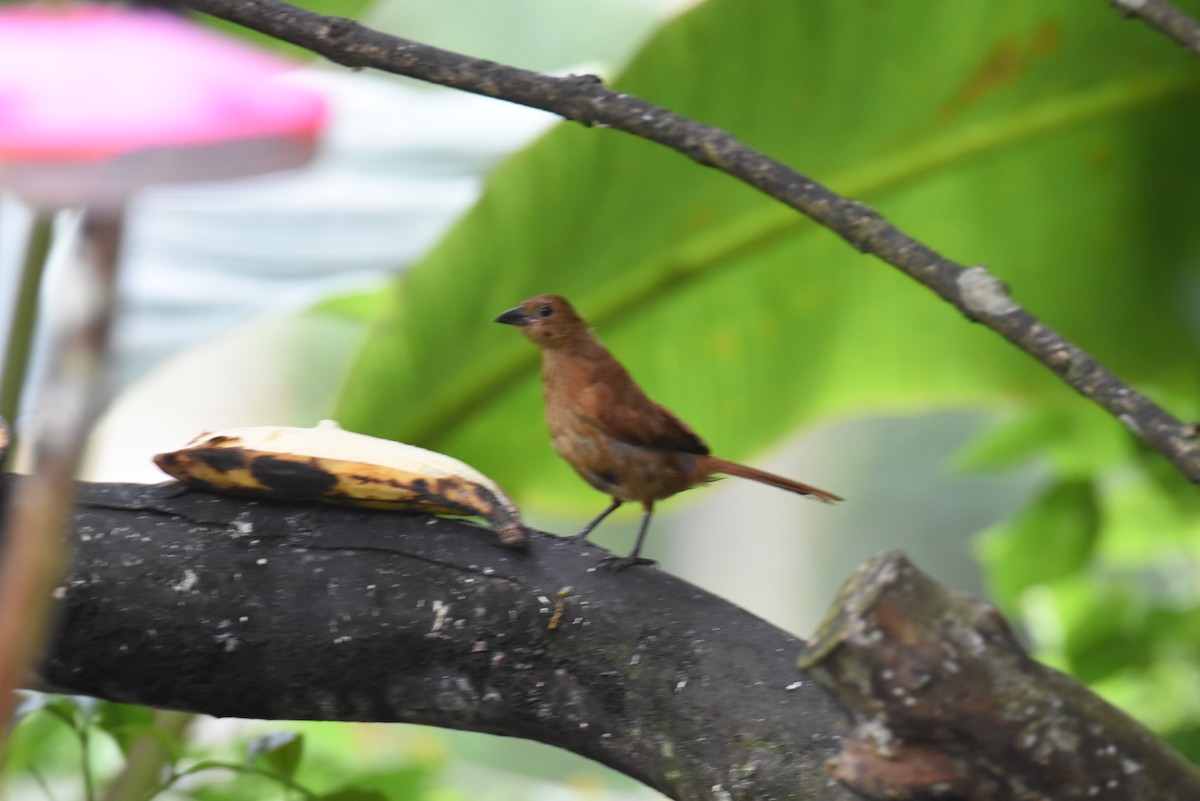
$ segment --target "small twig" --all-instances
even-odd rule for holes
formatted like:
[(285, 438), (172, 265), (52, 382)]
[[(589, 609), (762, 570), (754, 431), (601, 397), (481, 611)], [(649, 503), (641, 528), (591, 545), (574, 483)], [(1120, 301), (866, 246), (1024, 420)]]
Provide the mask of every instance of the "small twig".
[(860, 251), (878, 256), (929, 288), (970, 319), (987, 326), (1041, 362), (1075, 390), (1107, 410), (1146, 443), (1163, 454), (1190, 480), (1200, 484), (1200, 443), (1194, 432), (1012, 300), (1003, 284), (982, 267), (967, 267), (951, 261), (888, 223), (877, 211), (841, 195), (743, 144), (728, 132), (691, 120), (632, 96), (606, 88), (593, 76), (552, 77), (461, 55), (370, 29), (350, 20), (316, 14), (278, 0), (185, 0), (189, 6), (308, 49), (342, 65), (357, 68), (370, 67), (547, 111), (585, 125), (614, 128), (657, 142), (738, 179), (806, 215), (835, 232)]
[(276, 782), (284, 788), (298, 792), (307, 801), (314, 801), (318, 798), (316, 794), (294, 780), (275, 771), (251, 765), (220, 760), (204, 760), (177, 772), (173, 772), (145, 797), (145, 801), (151, 801), (173, 787), (180, 780), (199, 773), (214, 770), (224, 770), (243, 775), (257, 775)]
[(91, 740), (89, 728), (90, 722), (85, 720), (80, 723), (76, 731), (80, 746), (80, 777), (83, 788), (85, 801), (96, 801), (95, 788), (95, 782), (92, 768), (91, 749)]
[(33, 220), (28, 233), (20, 280), (7, 334), (2, 378), (0, 376), (0, 417), (7, 420), (15, 437), (18, 431), (18, 415), (20, 402), (36, 330), (41, 282), (51, 245), (53, 222), (53, 216), (41, 211)]
[(1175, 41), (1193, 54), (1200, 55), (1200, 23), (1164, 0), (1109, 0), (1110, 4), (1122, 15), (1139, 19)]
[(48, 801), (57, 801), (56, 797), (42, 773), (35, 766), (31, 765), (26, 769), (32, 778), (44, 795)]

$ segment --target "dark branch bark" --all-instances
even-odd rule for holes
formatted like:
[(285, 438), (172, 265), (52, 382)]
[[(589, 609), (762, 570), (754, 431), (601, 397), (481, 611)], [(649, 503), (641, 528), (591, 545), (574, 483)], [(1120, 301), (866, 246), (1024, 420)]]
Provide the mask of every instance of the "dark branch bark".
[(355, 68), (369, 67), (541, 109), (586, 125), (618, 129), (663, 144), (703, 164), (718, 169), (801, 212), (843, 237), (848, 243), (895, 266), (959, 309), (967, 318), (987, 326), (1038, 360), (1083, 396), (1103, 407), (1149, 445), (1163, 454), (1189, 479), (1200, 484), (1200, 440), (1194, 427), (1186, 425), (1122, 381), (1077, 345), (1070, 343), (1015, 302), (1002, 283), (981, 266), (967, 267), (951, 261), (889, 224), (877, 211), (845, 197), (748, 147), (723, 130), (701, 124), (640, 99), (608, 89), (592, 76), (551, 77), (462, 55), (375, 31), (346, 19), (319, 15), (278, 0), (186, 0), (186, 5), (309, 49), (336, 63)]
[(848, 583), (823, 628), (809, 645), (727, 603), (656, 569), (596, 571), (602, 550), (535, 532), (527, 552), (498, 548), (493, 532), (464, 523), (420, 516), (251, 501), (187, 491), (178, 485), (83, 485), (70, 530), (74, 565), (55, 594), (56, 623), (39, 671), (38, 688), (215, 715), (258, 718), (411, 722), (533, 739), (593, 758), (678, 799), (790, 799), (844, 801), (856, 797), (1039, 801), (1081, 798), (1179, 800), (1200, 798), (1200, 774), (1147, 731), (1072, 680), (1029, 659), (993, 608), (946, 590), (894, 554), (879, 557)]
[(1109, 0), (1110, 4), (1125, 16), (1138, 18), (1165, 35), (1194, 54), (1200, 55), (1200, 23), (1164, 0)]
[(801, 663), (819, 684), (828, 687), (855, 718), (855, 734), (845, 742), (833, 771), (846, 784), (872, 799), (954, 798), (975, 801), (1064, 801), (1093, 798), (1108, 801), (1189, 801), (1200, 797), (1200, 771), (1119, 710), (1104, 702), (1072, 678), (1030, 659), (995, 608), (940, 586), (894, 552), (877, 557), (848, 582), (818, 633), (807, 645)]
[(249, 718), (402, 721), (528, 738), (596, 759), (677, 799), (799, 799), (843, 801), (852, 797), (823, 770), (846, 728), (838, 708), (794, 664), (803, 642), (717, 598), (653, 568), (595, 572), (600, 550), (536, 534), (527, 553), (499, 548), (491, 531), (449, 520), (321, 507), (258, 503), (180, 490), (179, 486), (85, 485), (72, 523), (73, 567), (56, 594), (57, 624), (39, 673), (42, 687), (159, 707)]

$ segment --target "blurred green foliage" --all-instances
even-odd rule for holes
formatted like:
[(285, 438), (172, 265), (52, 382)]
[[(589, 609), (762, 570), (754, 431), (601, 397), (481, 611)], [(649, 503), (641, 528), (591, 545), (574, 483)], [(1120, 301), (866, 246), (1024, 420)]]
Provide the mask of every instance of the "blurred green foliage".
[[(152, 798), (206, 801), (241, 801), (252, 798), (292, 798), (307, 801), (411, 801), (433, 797), (441, 760), (439, 754), (364, 754), (362, 738), (349, 733), (350, 726), (289, 724), (287, 728), (274, 728), (242, 742), (239, 737), (198, 743), (177, 727), (156, 725), (155, 712), (147, 708), (81, 697), (34, 694), (22, 705), (7, 758), (6, 775), (10, 797), (102, 799), (106, 801), (147, 801)], [(136, 752), (137, 738), (150, 738), (165, 747), (150, 765), (133, 765), (147, 760)], [(121, 774), (149, 767), (148, 782), (128, 782)], [(452, 801), (457, 797), (440, 792), (437, 797)]]

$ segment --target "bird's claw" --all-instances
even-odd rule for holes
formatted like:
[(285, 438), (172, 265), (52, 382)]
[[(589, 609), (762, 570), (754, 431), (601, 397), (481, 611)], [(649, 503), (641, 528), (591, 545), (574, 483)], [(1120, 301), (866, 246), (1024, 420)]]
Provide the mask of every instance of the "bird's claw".
[(597, 566), (598, 569), (616, 571), (639, 565), (653, 566), (657, 564), (656, 560), (635, 555), (623, 556), (610, 555), (602, 558)]

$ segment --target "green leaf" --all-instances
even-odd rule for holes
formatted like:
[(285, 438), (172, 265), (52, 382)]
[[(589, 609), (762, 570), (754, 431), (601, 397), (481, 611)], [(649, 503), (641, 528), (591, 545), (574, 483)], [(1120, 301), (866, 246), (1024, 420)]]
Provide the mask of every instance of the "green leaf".
[(1099, 528), (1098, 503), (1094, 486), (1089, 481), (1068, 480), (1059, 482), (1044, 493), (1013, 519), (999, 524), (983, 534), (978, 542), (978, 552), (987, 572), (990, 594), (1007, 610), (1017, 610), (1022, 592), (1031, 586), (1043, 584), (1080, 571), (1092, 555)]
[(955, 457), (954, 469), (966, 472), (999, 471), (1009, 469), (1036, 457), (1044, 455), (1046, 444), (1059, 436), (1063, 420), (1070, 417), (1060, 409), (1046, 413), (1032, 412), (1004, 416), (979, 435)]
[(147, 707), (113, 702), (102, 702), (95, 717), (95, 724), (112, 737), (122, 752), (127, 755), (129, 747), (138, 735), (156, 731), (153, 710)]
[(335, 295), (318, 302), (308, 314), (329, 316), (355, 322), (362, 322), (376, 318), (384, 311), (386, 302), (385, 293), (377, 290), (362, 290)]
[[(541, 417), (536, 353), (516, 332), (490, 322), (497, 313), (540, 291), (567, 295), (649, 393), (692, 425), (720, 455), (740, 459), (804, 425), (833, 416), (973, 404), (999, 408), (1035, 403), (1070, 415), (1088, 404), (1009, 343), (963, 317), (899, 272), (871, 260), (790, 209), (661, 147), (615, 132), (561, 125), (496, 171), (478, 205), (394, 288), (349, 373), (336, 413), (346, 428), (432, 447), (474, 464), (524, 501), (546, 508), (596, 496), (552, 453)], [(874, 3), (711, 0), (665, 25), (616, 83), (617, 88), (726, 129), (756, 148), (879, 210), (901, 227), (955, 260), (987, 264), (1031, 310), (1133, 382), (1152, 380), (1179, 395), (1200, 392), (1195, 374), (1179, 362), (1197, 338), (1181, 288), (1200, 256), (1200, 229), (1182, 209), (1200, 208), (1200, 160), (1194, 159), (1194, 130), (1200, 127), (1200, 73), (1191, 57), (1123, 20), (1103, 4), (1042, 0), (931, 5), (920, 0)]]
[(1168, 733), (1165, 739), (1170, 747), (1177, 751), (1192, 763), (1200, 763), (1200, 722)]
[(52, 716), (74, 727), (75, 709), (67, 697), (54, 694), (30, 692), (21, 694), (25, 696), (17, 705), (14, 714), (14, 725), (22, 722), (37, 712), (48, 711)]
[(337, 798), (337, 801), (359, 801), (358, 796), (351, 795), (343, 800), (337, 793), (356, 793), (363, 794), (362, 801), (377, 801), (381, 799), (396, 801), (404, 801), (425, 797), (429, 794), (432, 772), (430, 765), (406, 764), (398, 767), (379, 770), (364, 770), (354, 777), (353, 786), (340, 789), (328, 798)]
[(18, 721), (37, 712), (43, 712), (65, 724), (73, 730), (78, 730), (87, 725), (92, 718), (96, 708), (101, 702), (94, 698), (83, 696), (34, 693), (27, 698), (17, 707), (16, 716)]
[(967, 471), (995, 471), (1009, 469), (1034, 458), (1049, 458), (1060, 476), (1089, 478), (1129, 456), (1134, 438), (1129, 432), (1116, 425), (1106, 412), (1089, 404), (1080, 404), (1074, 408), (1031, 409), (1004, 416), (955, 457), (956, 469)]
[[(15, 723), (5, 753), (5, 773), (11, 775), (33, 768), (44, 770), (48, 768), (73, 772), (77, 770), (80, 744), (73, 718), (69, 712), (65, 715), (57, 713), (37, 714), (51, 704), (60, 705), (69, 703), (60, 696), (35, 694), (18, 707)], [(60, 712), (68, 711), (60, 708)]]
[(1093, 685), (1098, 692), (1159, 732), (1167, 732), (1187, 727), (1200, 721), (1200, 662), (1194, 642), (1184, 643), (1175, 636), (1162, 636), (1161, 626), (1168, 625), (1194, 633), (1199, 616), (1196, 611), (1183, 614), (1158, 610), (1142, 613), (1137, 605), (1113, 597), (1114, 603), (1095, 604), (1092, 611), (1109, 617), (1090, 617), (1087, 637), (1076, 637), (1071, 646), (1074, 673)]
[(1151, 640), (1144, 626), (1145, 608), (1131, 587), (1117, 584), (1101, 588), (1098, 593), (1094, 587), (1081, 593), (1078, 609), (1086, 611), (1086, 617), (1071, 616), (1067, 626), (1066, 653), (1071, 674), (1089, 684), (1098, 682), (1130, 668), (1144, 668), (1151, 660)]
[(247, 743), (248, 758), (265, 766), (276, 773), (289, 779), (293, 777), (301, 759), (304, 741), (303, 735), (289, 731), (280, 731), (270, 733), (254, 739)]

